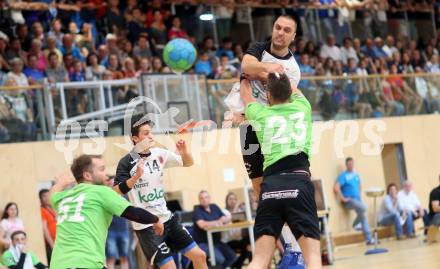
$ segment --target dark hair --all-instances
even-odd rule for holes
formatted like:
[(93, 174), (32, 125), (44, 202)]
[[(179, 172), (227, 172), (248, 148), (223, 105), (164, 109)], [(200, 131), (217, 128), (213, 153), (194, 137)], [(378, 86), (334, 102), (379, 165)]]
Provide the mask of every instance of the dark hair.
[(150, 120), (146, 118), (141, 117), (137, 117), (133, 119), (132, 118), (131, 129), (131, 136), (138, 136), (140, 128), (145, 125), (149, 125), (151, 127), (153, 126), (153, 122)]
[(267, 87), (273, 99), (283, 102), (289, 99), (292, 93), (291, 85), (289, 79), (286, 74), (279, 74), (279, 78), (275, 73), (270, 73), (268, 77)]
[(293, 21), (295, 26), (295, 31), (297, 28), (297, 22), (293, 16), (287, 14), (283, 14), (283, 15), (278, 16), (276, 20), (279, 20), (277, 19), (284, 17), (282, 18), (286, 18)]
[(353, 161), (353, 158), (351, 157), (347, 157), (345, 161), (346, 165), (349, 161)]
[(222, 54), (221, 52), (220, 58), (224, 57), (228, 57), (229, 58), (228, 54), (224, 52)]
[(237, 195), (233, 192), (229, 192), (226, 196), (225, 201), (225, 207), (228, 211), (229, 210), (228, 205), (228, 200), (230, 196), (235, 195), (235, 196)]
[(87, 65), (91, 65), (91, 57), (96, 56), (98, 60), (98, 65), (99, 63), (99, 57), (96, 53), (92, 52), (87, 56), (87, 57), (86, 61)]
[(232, 39), (229, 37), (225, 37), (222, 39), (222, 43), (227, 43), (232, 42)]
[(18, 205), (14, 202), (10, 202), (5, 206), (2, 216), (1, 220), (2, 219), (8, 219), (9, 217), (7, 210), (8, 212), (8, 210), (11, 206), (15, 206), (17, 209), (17, 217), (19, 212), (18, 209)]
[(27, 235), (24, 231), (18, 230), (16, 231), (15, 231), (12, 233), (10, 238), (12, 239), (10, 240), (13, 240), (15, 236), (20, 235), (18, 234), (23, 234), (26, 238), (27, 236)]
[(58, 59), (58, 54), (57, 53), (52, 51), (52, 53), (51, 51), (48, 55), (48, 59), (49, 59), (54, 56), (57, 56)]
[(391, 193), (390, 192), (390, 190), (392, 187), (396, 187), (397, 190), (397, 185), (393, 183), (392, 183), (388, 185), (387, 188), (387, 194)]
[(44, 194), (48, 193), (50, 191), (47, 189), (41, 189), (39, 192), (39, 199), (41, 200)]
[(83, 154), (73, 160), (73, 162), (71, 166), (71, 171), (74, 177), (78, 183), (84, 182), (83, 181), (83, 173), (86, 171), (91, 171), (93, 166), (92, 162), (95, 158), (99, 159), (103, 158), (99, 155), (89, 155)]

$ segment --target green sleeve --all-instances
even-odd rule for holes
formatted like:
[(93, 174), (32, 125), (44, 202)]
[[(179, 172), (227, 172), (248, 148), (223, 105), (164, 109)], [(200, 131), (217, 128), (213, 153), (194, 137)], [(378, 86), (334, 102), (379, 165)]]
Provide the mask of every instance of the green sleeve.
[(245, 109), (245, 115), (246, 119), (251, 120), (255, 120), (258, 113), (259, 112), (264, 108), (264, 106), (256, 102), (252, 102), (247, 105)]
[(55, 211), (58, 211), (58, 205), (60, 201), (63, 197), (63, 192), (58, 192), (51, 195), (53, 196), (50, 197), (52, 205)]
[(99, 191), (101, 192), (100, 195), (103, 207), (110, 213), (113, 215), (119, 216), (131, 205), (128, 201), (118, 194), (111, 188), (106, 186), (102, 186)]
[(32, 264), (35, 265), (39, 264), (40, 262), (38, 259), (33, 253), (29, 252), (27, 253), (31, 256), (32, 262)]
[(12, 255), (10, 251), (8, 249), (7, 251), (3, 253), (2, 258), (2, 262), (4, 265), (4, 266), (8, 267), (16, 265), (16, 264)]

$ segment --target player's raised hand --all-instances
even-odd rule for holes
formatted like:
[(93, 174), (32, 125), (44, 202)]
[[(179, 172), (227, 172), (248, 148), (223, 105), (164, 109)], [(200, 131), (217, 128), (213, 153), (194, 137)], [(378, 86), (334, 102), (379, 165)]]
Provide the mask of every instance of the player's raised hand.
[(176, 146), (177, 152), (181, 155), (183, 155), (187, 153), (187, 148), (186, 143), (183, 139), (179, 139), (181, 140), (177, 141)]
[(153, 223), (153, 228), (157, 236), (158, 235), (163, 235), (164, 230), (164, 226), (162, 222), (159, 219), (159, 221), (154, 224)]
[(276, 73), (283, 74), (285, 71), (285, 69), (283, 65), (275, 63), (265, 63), (266, 72), (269, 73)]

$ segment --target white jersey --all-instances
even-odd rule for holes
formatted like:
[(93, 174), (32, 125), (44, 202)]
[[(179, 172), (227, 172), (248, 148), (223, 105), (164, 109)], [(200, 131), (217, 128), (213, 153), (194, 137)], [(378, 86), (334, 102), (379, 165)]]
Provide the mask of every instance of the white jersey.
[[(159, 217), (161, 222), (168, 221), (172, 215), (171, 211), (167, 207), (165, 196), (165, 192), (163, 184), (163, 170), (166, 168), (183, 166), (183, 162), (181, 156), (168, 150), (159, 148), (152, 148), (149, 155), (145, 157), (142, 156), (145, 162), (144, 167), (144, 174), (129, 192), (128, 194), (130, 202), (135, 206), (142, 208)], [(118, 184), (129, 179), (136, 173), (137, 167), (140, 158), (139, 154), (133, 153), (128, 154), (119, 161), (116, 173), (115, 184)], [(133, 228), (136, 230), (141, 230), (153, 225), (146, 225), (133, 222)]]
[[(277, 63), (283, 65), (285, 70), (285, 73), (288, 77), (292, 86), (297, 87), (301, 77), (300, 69), (294, 57), (293, 53), (289, 50), (287, 55), (280, 57), (275, 55), (270, 52), (271, 42), (267, 41), (268, 42), (257, 42), (250, 47), (248, 49), (245, 54), (251, 55), (257, 58), (260, 62), (273, 63)], [(226, 104), (233, 113), (244, 113), (244, 105), (239, 96), (240, 90), (239, 92), (240, 84), (236, 82), (225, 100)], [(253, 95), (259, 103), (266, 105), (267, 104), (266, 87), (265, 83), (258, 80), (251, 80), (250, 83)]]

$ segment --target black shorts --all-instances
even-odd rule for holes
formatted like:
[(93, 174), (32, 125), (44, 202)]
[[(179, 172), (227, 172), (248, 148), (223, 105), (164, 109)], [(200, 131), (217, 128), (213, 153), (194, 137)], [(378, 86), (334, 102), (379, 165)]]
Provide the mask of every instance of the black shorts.
[(317, 209), (314, 197), (314, 187), (308, 174), (303, 172), (288, 172), (264, 177), (261, 186), (260, 200), (257, 211), (254, 228), (255, 238), (257, 239), (263, 235), (273, 236), (278, 239), (285, 222), (289, 227), (297, 240), (302, 236), (313, 238), (319, 240), (320, 236), (319, 229), (319, 222), (317, 214)]
[(243, 159), (249, 178), (252, 179), (258, 178), (263, 176), (263, 170), (264, 156), (262, 155), (260, 145), (256, 135), (256, 133), (250, 123), (243, 123), (240, 127), (240, 134), (241, 150)]
[(159, 268), (168, 262), (173, 259), (173, 252), (181, 251), (184, 254), (197, 246), (190, 234), (179, 222), (176, 216), (172, 216), (170, 220), (164, 223), (164, 232), (162, 236), (156, 235), (152, 227), (149, 227), (145, 229), (136, 231), (138, 237), (143, 251), (148, 261)]

